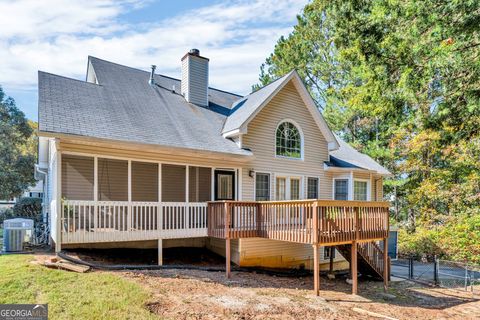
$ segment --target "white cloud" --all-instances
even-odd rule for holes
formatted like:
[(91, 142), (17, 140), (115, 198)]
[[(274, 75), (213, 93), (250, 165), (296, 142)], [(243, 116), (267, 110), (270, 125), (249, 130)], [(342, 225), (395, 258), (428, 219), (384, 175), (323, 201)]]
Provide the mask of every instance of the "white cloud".
[(142, 24), (131, 24), (120, 21), (128, 20), (128, 12), (149, 3), (138, 0), (115, 1), (111, 0), (101, 0), (81, 1), (59, 0), (40, 1), (36, 0), (0, 1), (0, 11), (2, 15), (0, 22), (0, 84), (18, 90), (28, 88), (35, 91), (38, 69), (80, 79), (85, 77), (87, 54), (145, 70), (152, 64), (156, 64), (159, 73), (180, 77), (180, 59), (187, 50), (194, 47), (200, 49), (202, 54), (210, 58), (210, 81), (213, 86), (245, 94), (257, 80), (260, 65), (271, 51), (279, 36), (287, 34), (295, 22), (295, 17), (308, 0), (237, 0), (191, 10), (156, 23)]

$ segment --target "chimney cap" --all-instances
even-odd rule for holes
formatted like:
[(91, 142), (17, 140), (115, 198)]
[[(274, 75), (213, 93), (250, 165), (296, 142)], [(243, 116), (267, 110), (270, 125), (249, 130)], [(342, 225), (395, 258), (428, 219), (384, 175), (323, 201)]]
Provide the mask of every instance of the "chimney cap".
[(205, 57), (201, 56), (200, 55), (200, 50), (195, 48), (192, 48), (183, 56), (181, 60), (183, 61), (187, 56), (194, 56), (209, 61), (209, 59)]
[(199, 56), (200, 54), (200, 50), (195, 48), (193, 48), (189, 50), (189, 54)]

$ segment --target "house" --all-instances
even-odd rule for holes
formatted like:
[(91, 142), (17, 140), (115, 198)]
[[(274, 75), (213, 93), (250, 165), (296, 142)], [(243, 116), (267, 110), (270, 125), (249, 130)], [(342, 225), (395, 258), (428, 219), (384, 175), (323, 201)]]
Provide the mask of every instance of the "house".
[(23, 193), (19, 198), (16, 197), (12, 199), (8, 200), (0, 200), (0, 210), (2, 209), (13, 208), (14, 206), (20, 198), (25, 197), (39, 198), (43, 198), (43, 192), (44, 188), (42, 180), (38, 180), (35, 185), (34, 185), (30, 187), (26, 190)]
[[(147, 72), (92, 57), (88, 58), (86, 82), (39, 71), (39, 157), (38, 170), (45, 181), (46, 202), (45, 211), (51, 224), (51, 236), (57, 252), (64, 248), (159, 247), (159, 264), (162, 264), (162, 248), (181, 246), (202, 246), (226, 257), (228, 275), (231, 261), (240, 266), (303, 267), (315, 270), (316, 276), (320, 267), (328, 269), (330, 250), (323, 249), (333, 245), (345, 256), (355, 270), (365, 264), (373, 273), (385, 278), (386, 259), (376, 242), (388, 236), (388, 205), (382, 201), (382, 180), (389, 172), (369, 157), (358, 152), (332, 133), (297, 73), (293, 71), (249, 95), (243, 96), (209, 87), (209, 60), (193, 48), (181, 58), (181, 80), (155, 74), (155, 66)], [(349, 264), (337, 253), (337, 268)]]

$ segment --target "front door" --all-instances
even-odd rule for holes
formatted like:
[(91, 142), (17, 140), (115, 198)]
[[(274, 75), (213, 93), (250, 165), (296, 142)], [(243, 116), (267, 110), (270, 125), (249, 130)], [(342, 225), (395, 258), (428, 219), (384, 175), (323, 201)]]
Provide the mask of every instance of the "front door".
[(215, 200), (235, 200), (235, 172), (231, 171), (215, 170)]

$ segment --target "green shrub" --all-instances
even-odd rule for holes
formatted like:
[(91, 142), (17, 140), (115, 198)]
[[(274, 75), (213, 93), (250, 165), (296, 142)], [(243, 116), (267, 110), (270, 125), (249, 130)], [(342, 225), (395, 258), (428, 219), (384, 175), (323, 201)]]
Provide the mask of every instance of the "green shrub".
[(15, 216), (12, 208), (3, 208), (5, 209), (0, 209), (0, 225), (2, 225), (4, 220), (14, 218)]
[(409, 233), (403, 228), (399, 230), (399, 241), (398, 246), (400, 255), (431, 259), (435, 255), (445, 259), (457, 261), (464, 261), (476, 264), (480, 264), (480, 215), (461, 215), (463, 216), (451, 217), (441, 225), (431, 228), (424, 226), (417, 226), (415, 233)]
[(19, 217), (32, 219), (36, 222), (41, 221), (42, 217), (41, 215), (42, 211), (42, 199), (37, 198), (23, 197), (25, 198), (20, 198), (14, 206), (13, 211), (14, 217)]

